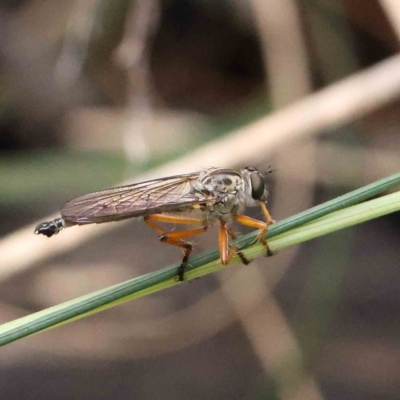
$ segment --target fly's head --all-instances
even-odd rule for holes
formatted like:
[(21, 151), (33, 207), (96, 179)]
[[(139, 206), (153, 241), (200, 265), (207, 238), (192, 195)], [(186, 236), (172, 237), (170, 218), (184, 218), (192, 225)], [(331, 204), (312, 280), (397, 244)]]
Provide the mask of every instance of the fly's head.
[(246, 167), (240, 172), (243, 178), (245, 189), (247, 206), (253, 206), (260, 202), (265, 202), (268, 195), (268, 193), (264, 179), (263, 175), (256, 168), (252, 167)]

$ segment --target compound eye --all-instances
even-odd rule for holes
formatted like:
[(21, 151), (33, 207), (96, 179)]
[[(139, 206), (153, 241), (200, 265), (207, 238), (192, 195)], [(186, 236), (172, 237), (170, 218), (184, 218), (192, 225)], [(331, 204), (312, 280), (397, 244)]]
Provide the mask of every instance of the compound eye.
[(258, 171), (256, 172), (251, 173), (250, 178), (252, 189), (252, 198), (255, 200), (259, 200), (263, 197), (265, 190), (265, 184), (263, 179), (259, 173), (258, 174)]

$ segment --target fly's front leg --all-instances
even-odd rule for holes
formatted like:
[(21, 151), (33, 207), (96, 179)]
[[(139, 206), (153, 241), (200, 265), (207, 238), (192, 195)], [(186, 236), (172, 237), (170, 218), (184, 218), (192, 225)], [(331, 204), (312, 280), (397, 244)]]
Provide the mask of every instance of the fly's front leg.
[(237, 222), (243, 225), (255, 228), (261, 229), (261, 231), (257, 238), (264, 246), (266, 249), (266, 255), (269, 256), (275, 255), (274, 254), (269, 247), (265, 236), (268, 231), (268, 225), (275, 222), (271, 217), (266, 207), (265, 203), (260, 202), (261, 208), (266, 218), (267, 222), (260, 221), (247, 216), (241, 215), (234, 217)]
[(203, 221), (199, 219), (161, 214), (152, 214), (144, 218), (144, 220), (148, 225), (154, 229), (160, 234), (159, 239), (164, 243), (182, 248), (184, 253), (181, 266), (178, 273), (178, 280), (183, 282), (185, 269), (186, 269), (189, 256), (192, 251), (192, 244), (186, 242), (182, 239), (200, 234), (206, 231), (208, 227), (203, 225), (201, 228), (167, 232), (161, 227), (157, 225), (154, 221), (168, 223), (202, 225)]
[(273, 219), (272, 218), (267, 208), (265, 203), (264, 202), (260, 202), (259, 204), (265, 217), (266, 221), (268, 225), (274, 224), (276, 221)]

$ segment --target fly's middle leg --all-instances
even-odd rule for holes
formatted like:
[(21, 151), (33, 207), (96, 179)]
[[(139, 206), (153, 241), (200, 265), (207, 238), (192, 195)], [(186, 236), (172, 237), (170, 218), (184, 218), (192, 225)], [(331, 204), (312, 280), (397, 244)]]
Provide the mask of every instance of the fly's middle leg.
[[(154, 229), (160, 234), (159, 238), (163, 243), (182, 248), (184, 252), (181, 265), (178, 272), (178, 281), (184, 281), (184, 274), (187, 267), (188, 258), (192, 251), (192, 244), (184, 241), (182, 239), (200, 234), (204, 232), (208, 229), (208, 226), (204, 226), (202, 221), (200, 219), (160, 214), (152, 214), (144, 218), (144, 220), (148, 225)], [(196, 225), (203, 225), (201, 228), (194, 229), (190, 229), (179, 231), (167, 231), (158, 225), (153, 221), (168, 223), (183, 224), (187, 225), (191, 224)]]
[(220, 224), (219, 241), (219, 246), (221, 262), (223, 265), (227, 265), (235, 254), (237, 254), (241, 260), (243, 264), (248, 265), (250, 262), (244, 255), (241, 251), (238, 251), (238, 246), (234, 246), (229, 249), (228, 235), (233, 240), (237, 238), (237, 236), (225, 223), (221, 222)]

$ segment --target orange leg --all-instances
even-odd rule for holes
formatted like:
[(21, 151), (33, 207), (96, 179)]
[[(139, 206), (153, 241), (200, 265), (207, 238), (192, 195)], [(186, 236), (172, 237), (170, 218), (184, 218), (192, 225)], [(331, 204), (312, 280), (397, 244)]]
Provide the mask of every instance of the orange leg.
[(220, 226), (219, 235), (219, 247), (221, 262), (223, 265), (227, 265), (235, 254), (236, 254), (240, 257), (243, 264), (248, 265), (249, 263), (249, 259), (248, 261), (242, 252), (238, 251), (238, 247), (234, 246), (229, 250), (228, 234), (232, 239), (237, 239), (237, 236), (226, 224), (221, 222)]
[(228, 238), (228, 232), (225, 224), (221, 222), (219, 230), (219, 247), (221, 263), (224, 265), (228, 264), (229, 260), (232, 256), (229, 255)]
[(265, 203), (264, 202), (260, 202), (259, 204), (266, 219), (267, 224), (270, 225), (275, 223), (276, 221), (272, 219), (272, 218), (267, 208)]
[(154, 229), (160, 234), (159, 239), (164, 243), (184, 249), (184, 254), (181, 266), (178, 273), (178, 281), (184, 281), (184, 274), (190, 253), (192, 252), (192, 244), (184, 241), (181, 239), (200, 234), (204, 232), (208, 229), (208, 226), (203, 226), (200, 228), (187, 230), (167, 232), (155, 223), (153, 221), (168, 223), (185, 224), (195, 224), (199, 225), (204, 223), (199, 219), (176, 216), (160, 214), (152, 214), (144, 218), (144, 220), (150, 227)]
[(261, 231), (257, 238), (264, 246), (267, 252), (267, 256), (272, 256), (274, 253), (269, 249), (267, 241), (264, 237), (268, 231), (268, 224), (271, 224), (275, 222), (271, 217), (264, 203), (260, 203), (261, 208), (266, 218), (267, 222), (260, 221), (247, 216), (241, 215), (234, 217), (236, 221), (243, 225), (255, 228), (261, 229)]

